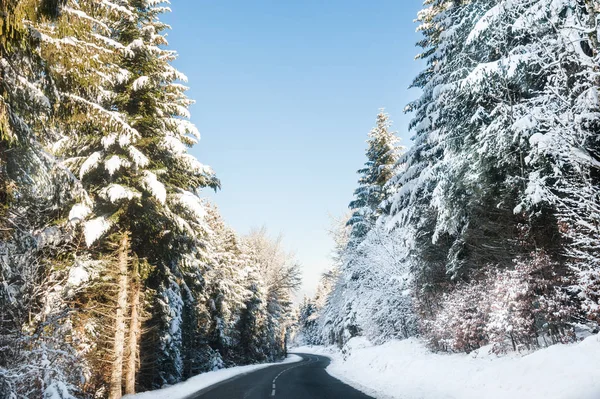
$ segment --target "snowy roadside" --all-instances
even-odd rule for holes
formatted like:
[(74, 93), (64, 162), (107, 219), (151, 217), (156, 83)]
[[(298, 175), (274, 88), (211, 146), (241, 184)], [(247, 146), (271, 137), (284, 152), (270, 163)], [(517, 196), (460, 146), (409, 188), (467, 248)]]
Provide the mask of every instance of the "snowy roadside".
[(204, 373), (200, 374), (180, 383), (158, 390), (144, 392), (133, 395), (125, 395), (123, 399), (182, 399), (204, 388), (239, 375), (245, 374), (271, 366), (298, 362), (303, 359), (299, 356), (291, 354), (281, 362), (232, 367)]
[(430, 352), (419, 339), (392, 341), (375, 347), (364, 338), (352, 338), (345, 347), (346, 357), (335, 347), (306, 346), (293, 348), (292, 352), (317, 354), (330, 357), (332, 361), (326, 371), (331, 375), (376, 398), (411, 399), (507, 399), (600, 399), (600, 335), (593, 335), (576, 344), (556, 345), (525, 355), (513, 354), (497, 356), (486, 347), (470, 354), (437, 354)]

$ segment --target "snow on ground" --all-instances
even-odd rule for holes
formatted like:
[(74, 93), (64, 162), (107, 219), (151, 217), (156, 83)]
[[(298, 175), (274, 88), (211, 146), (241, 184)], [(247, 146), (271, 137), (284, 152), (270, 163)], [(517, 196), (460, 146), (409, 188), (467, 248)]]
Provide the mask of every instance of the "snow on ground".
[(594, 399), (600, 398), (600, 335), (593, 335), (576, 344), (556, 345), (525, 355), (513, 354), (498, 357), (486, 347), (470, 354), (438, 354), (430, 352), (419, 339), (393, 341), (375, 347), (364, 338), (352, 338), (342, 352), (332, 347), (294, 347), (293, 352), (318, 354), (330, 357), (332, 361), (326, 372), (376, 398), (405, 399)]
[(276, 363), (270, 363), (233, 367), (205, 373), (192, 377), (185, 381), (162, 389), (144, 392), (133, 395), (125, 395), (123, 399), (182, 399), (200, 390), (212, 385), (239, 375), (245, 374), (271, 366), (298, 362), (302, 360), (301, 356), (293, 355), (289, 355), (284, 361)]

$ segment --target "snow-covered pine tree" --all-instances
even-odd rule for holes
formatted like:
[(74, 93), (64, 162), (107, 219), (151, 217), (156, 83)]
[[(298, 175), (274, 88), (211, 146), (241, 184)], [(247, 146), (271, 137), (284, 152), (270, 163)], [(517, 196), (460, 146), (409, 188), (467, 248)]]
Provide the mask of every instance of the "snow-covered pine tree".
[[(56, 162), (42, 149), (53, 137), (51, 121), (53, 103), (57, 100), (53, 95), (53, 81), (47, 77), (43, 58), (40, 54), (39, 41), (33, 24), (42, 19), (51, 18), (58, 11), (51, 6), (42, 7), (37, 0), (29, 1), (5, 1), (0, 6), (0, 176), (0, 224), (4, 231), (13, 230), (5, 224), (11, 202), (19, 198), (23, 198), (22, 205), (31, 198), (23, 199), (38, 190), (45, 188), (45, 192), (37, 194), (39, 201), (43, 201), (44, 196), (51, 197), (54, 184), (52, 180), (52, 169), (56, 167)], [(56, 193), (61, 197), (65, 197), (65, 193)]]
[[(188, 107), (193, 102), (184, 95), (187, 88), (179, 83), (188, 79), (169, 64), (176, 58), (176, 52), (164, 48), (168, 44), (162, 32), (168, 27), (159, 20), (160, 14), (169, 10), (156, 1), (130, 1), (136, 19), (130, 21), (124, 20), (119, 27), (119, 41), (125, 46), (122, 66), (129, 72), (127, 79), (117, 89), (116, 106), (126, 112), (133, 128), (139, 132), (140, 139), (136, 147), (147, 159), (152, 158), (140, 176), (141, 189), (155, 198), (162, 207), (156, 209), (165, 220), (162, 229), (155, 229), (154, 233), (161, 237), (163, 245), (158, 247), (152, 244), (151, 237), (147, 237), (149, 229), (156, 225), (154, 218), (136, 218), (136, 228), (140, 237), (145, 237), (137, 250), (146, 253), (152, 263), (157, 265), (155, 278), (158, 284), (149, 288), (157, 290), (157, 302), (174, 306), (162, 317), (159, 364), (157, 385), (180, 381), (183, 377), (181, 366), (184, 361), (181, 312), (194, 313), (194, 302), (187, 293), (189, 287), (177, 283), (180, 277), (197, 275), (203, 268), (202, 249), (205, 229), (202, 220), (205, 214), (202, 204), (196, 195), (200, 188), (209, 186), (216, 189), (219, 184), (212, 171), (187, 152), (187, 147), (195, 144), (199, 135), (196, 129), (187, 119), (189, 115)], [(188, 251), (196, 253), (193, 264), (181, 257)], [(172, 296), (183, 296), (189, 297), (179, 299)], [(164, 236), (165, 229), (172, 232)], [(161, 305), (157, 309), (168, 309)], [(183, 308), (177, 307), (181, 301)]]
[[(35, 152), (39, 152), (39, 142), (48, 132), (43, 127), (49, 118), (51, 103), (46, 94), (49, 83), (43, 76), (43, 65), (38, 53), (34, 38), (23, 21), (30, 19), (35, 20), (36, 1), (5, 1), (0, 6), (0, 122), (0, 226), (3, 238), (10, 237), (6, 232), (11, 230), (7, 223), (8, 213), (11, 201), (16, 197), (13, 192), (18, 184), (20, 168), (27, 169), (32, 157), (36, 157)], [(21, 152), (20, 156), (11, 154)]]
[[(130, 18), (133, 14), (122, 5), (106, 2), (100, 4), (90, 1), (66, 2), (56, 23), (42, 23), (37, 27), (42, 44), (42, 53), (49, 66), (48, 74), (56, 85), (56, 93), (59, 99), (56, 115), (58, 131), (62, 136), (52, 147), (53, 151), (62, 158), (65, 165), (81, 180), (86, 191), (81, 197), (82, 202), (72, 207), (68, 217), (69, 221), (75, 224), (86, 218), (92, 211), (96, 202), (103, 197), (115, 201), (134, 197), (121, 185), (109, 185), (103, 192), (98, 185), (89, 184), (93, 179), (88, 175), (102, 160), (102, 153), (95, 151), (105, 140), (103, 136), (120, 135), (123, 141), (135, 135), (134, 129), (130, 127), (124, 117), (111, 106), (115, 96), (114, 85), (121, 77), (122, 70), (118, 67), (120, 45), (112, 39), (115, 35), (114, 24), (123, 18)], [(96, 293), (86, 292), (85, 296), (78, 296), (75, 300), (83, 312), (74, 316), (73, 324), (82, 330), (83, 345), (89, 345), (95, 348), (87, 353), (88, 365), (101, 371), (94, 374), (89, 386), (94, 390), (111, 381), (110, 397), (120, 397), (123, 359), (125, 348), (125, 324), (130, 256), (129, 251), (130, 239), (127, 231), (121, 231), (119, 235), (113, 237), (119, 249), (107, 248), (97, 252), (107, 262), (73, 263), (74, 270), (81, 267), (81, 273), (101, 275), (99, 284), (94, 286)], [(109, 221), (103, 217), (111, 209), (104, 209), (101, 216), (86, 224), (85, 237), (88, 247), (117, 220)], [(117, 157), (103, 165), (108, 177), (112, 175), (120, 166)], [(113, 325), (113, 337), (99, 336), (100, 332), (95, 329), (100, 325)], [(94, 177), (106, 184), (106, 176), (97, 172)], [(85, 266), (102, 267), (104, 270), (88, 270)], [(86, 259), (86, 252), (72, 255)], [(112, 355), (106, 356), (102, 354), (104, 350), (110, 350)], [(110, 370), (101, 364), (108, 361)], [(109, 329), (102, 334), (111, 334)], [(114, 259), (109, 259), (114, 253)]]
[(391, 123), (388, 115), (382, 109), (377, 116), (376, 126), (369, 132), (366, 153), (367, 160), (364, 168), (358, 170), (359, 178), (359, 186), (354, 193), (355, 199), (348, 204), (353, 214), (348, 221), (348, 225), (352, 227), (350, 245), (357, 245), (361, 240), (374, 225), (376, 220), (383, 211), (380, 207), (382, 203), (387, 197), (385, 189), (386, 184), (392, 176), (394, 167), (398, 160), (398, 139), (395, 132), (391, 131)]
[(445, 284), (447, 272), (454, 277), (464, 276), (467, 269), (466, 234), (478, 208), (479, 190), (474, 190), (478, 175), (465, 173), (477, 152), (469, 145), (468, 136), (469, 130), (456, 129), (454, 125), (470, 119), (466, 114), (471, 109), (454, 100), (455, 92), (461, 87), (458, 83), (475, 65), (465, 52), (465, 42), (486, 2), (432, 1), (426, 2), (427, 7), (419, 13), (420, 30), (425, 38), (417, 44), (424, 49), (417, 58), (426, 60), (428, 67), (414, 79), (413, 86), (424, 90), (420, 98), (407, 106), (407, 110), (416, 113), (410, 125), (414, 132), (413, 145), (400, 159), (401, 167), (389, 184), (395, 188), (395, 194), (390, 200), (391, 215), (386, 220), (388, 227), (396, 230), (410, 249), (415, 260), (414, 270), (419, 296), (428, 304), (428, 296), (440, 291)]
[(598, 245), (600, 213), (600, 143), (598, 138), (600, 110), (598, 91), (600, 84), (597, 69), (599, 56), (597, 24), (600, 7), (592, 2), (563, 1), (559, 2), (542, 1), (534, 5), (516, 3), (512, 11), (516, 16), (512, 22), (515, 32), (526, 37), (532, 34), (540, 39), (526, 47), (524, 53), (529, 55), (532, 76), (542, 71), (546, 79), (535, 86), (538, 95), (522, 102), (516, 127), (525, 131), (529, 145), (524, 160), (526, 173), (524, 180), (525, 189), (520, 198), (521, 202), (516, 210), (533, 216), (544, 208), (551, 208), (562, 237), (561, 255), (566, 255), (566, 266), (576, 274), (572, 287), (582, 301), (582, 314), (596, 323), (600, 322), (599, 302), (600, 298), (600, 249)]
[[(490, 262), (494, 256), (504, 257), (504, 241), (502, 220), (512, 216), (512, 208), (505, 206), (503, 212), (493, 210), (495, 204), (487, 203), (501, 198), (495, 190), (493, 178), (486, 181), (481, 175), (470, 170), (477, 157), (477, 142), (473, 135), (474, 127), (466, 128), (471, 121), (471, 113), (478, 109), (476, 98), (455, 98), (462, 87), (462, 82), (476, 64), (466, 51), (465, 42), (478, 17), (483, 14), (486, 1), (472, 2), (452, 2), (430, 1), (427, 8), (419, 13), (420, 31), (426, 36), (419, 44), (424, 50), (418, 57), (427, 61), (427, 67), (412, 83), (423, 90), (421, 97), (406, 107), (416, 115), (410, 125), (414, 132), (413, 146), (400, 160), (402, 167), (390, 183), (395, 189), (394, 197), (390, 200), (391, 216), (387, 221), (389, 227), (398, 229), (419, 260), (416, 265), (417, 281), (423, 280), (422, 287), (435, 290), (436, 284), (443, 284), (447, 273), (454, 278), (463, 278), (476, 261), (475, 257), (488, 256)], [(480, 245), (477, 239), (494, 241), (486, 251), (471, 250)], [(467, 105), (475, 101), (475, 108)]]
[[(504, 215), (499, 214), (491, 221), (498, 227), (490, 229), (479, 218), (479, 225), (468, 235), (484, 231), (485, 247), (477, 251), (473, 239), (466, 239), (469, 249), (468, 259), (473, 259), (473, 253), (486, 253), (485, 257), (474, 262), (511, 263), (509, 258), (502, 262), (502, 255), (490, 257), (491, 249), (510, 254), (511, 258), (536, 249), (542, 249), (557, 261), (566, 255), (577, 264), (581, 280), (589, 281), (587, 277), (597, 264), (598, 204), (598, 181), (593, 177), (598, 168), (598, 124), (597, 75), (594, 69), (598, 59), (593, 33), (596, 19), (588, 6), (576, 1), (542, 1), (534, 3), (526, 1), (497, 1), (489, 3), (465, 40), (465, 51), (477, 65), (453, 88), (452, 100), (444, 105), (458, 123), (450, 127), (455, 131), (470, 132), (464, 141), (466, 153), (473, 154), (470, 164), (462, 167), (465, 176), (476, 176), (472, 191), (482, 198), (497, 198), (496, 204), (478, 200), (487, 209), (501, 210)], [(509, 236), (493, 234), (521, 224), (527, 225), (527, 234), (510, 247), (494, 244), (511, 241)], [(554, 272), (559, 276), (569, 277), (570, 271), (562, 261)], [(466, 117), (460, 108), (477, 110)], [(444, 195), (452, 202), (454, 191), (447, 191)], [(580, 282), (579, 290), (586, 291), (586, 282)], [(516, 216), (511, 220), (507, 213), (512, 210)], [(558, 240), (561, 230), (564, 241)]]
[(320, 329), (318, 316), (318, 309), (313, 298), (309, 298), (305, 296), (298, 309), (298, 322), (296, 335), (294, 338), (295, 344), (300, 345), (316, 345), (320, 344)]
[(338, 279), (337, 268), (332, 269), (323, 273), (321, 277), (315, 293), (313, 297), (309, 298), (305, 296), (298, 309), (298, 320), (293, 340), (296, 345), (320, 345), (328, 342), (323, 340), (323, 333), (324, 315), (325, 307), (329, 306), (328, 301)]
[[(239, 337), (238, 345), (234, 358), (237, 363), (242, 364), (252, 363), (264, 361), (268, 359), (268, 353), (265, 349), (267, 344), (266, 330), (268, 317), (266, 295), (264, 287), (265, 285), (258, 270), (255, 265), (250, 262), (247, 267), (246, 286), (250, 294), (246, 297), (242, 311), (236, 325), (236, 331)], [(251, 256), (251, 252), (246, 248), (247, 254)]]
[(234, 364), (240, 358), (238, 348), (240, 337), (236, 327), (244, 309), (245, 303), (252, 294), (249, 290), (245, 281), (249, 271), (247, 267), (248, 258), (244, 252), (240, 239), (233, 230), (227, 227), (215, 207), (209, 207), (207, 222), (212, 233), (210, 237), (210, 251), (212, 259), (211, 267), (206, 276), (207, 282), (206, 294), (211, 315), (210, 321), (211, 325), (208, 335), (208, 339), (212, 348), (218, 352), (226, 364)]
[[(166, 27), (157, 17), (167, 9), (152, 1), (122, 1), (118, 2), (68, 2), (58, 29), (49, 29), (42, 33), (50, 59), (52, 76), (59, 81), (59, 92), (64, 101), (63, 138), (55, 147), (73, 173), (80, 178), (89, 196), (86, 200), (73, 206), (69, 218), (74, 222), (84, 220), (83, 232), (88, 249), (82, 251), (108, 260), (99, 276), (112, 281), (109, 299), (101, 289), (93, 301), (94, 305), (114, 307), (116, 314), (110, 345), (110, 367), (105, 378), (110, 387), (110, 397), (120, 397), (124, 372), (126, 392), (135, 390), (135, 370), (139, 357), (137, 350), (141, 333), (139, 316), (147, 304), (158, 314), (151, 317), (159, 331), (153, 350), (161, 350), (151, 385), (179, 382), (182, 377), (182, 336), (183, 288), (177, 283), (186, 265), (182, 254), (190, 252), (196, 266), (200, 256), (194, 248), (201, 238), (203, 207), (195, 193), (201, 187), (219, 185), (211, 170), (187, 153), (187, 147), (195, 143), (196, 129), (187, 119), (189, 102), (184, 93), (186, 88), (177, 82), (186, 78), (170, 65), (176, 54), (164, 48), (167, 44), (162, 32)], [(138, 260), (150, 267), (143, 273), (137, 270)], [(71, 69), (70, 65), (86, 65)]]
[[(370, 232), (377, 228), (376, 223), (377, 219), (388, 211), (387, 202), (394, 187), (388, 184), (393, 175), (399, 155), (398, 137), (391, 130), (391, 123), (388, 115), (381, 110), (377, 117), (376, 127), (371, 130), (368, 135), (365, 167), (359, 170), (359, 186), (354, 193), (355, 199), (348, 205), (352, 213), (346, 224), (348, 231), (339, 226), (335, 228), (334, 236), (336, 247), (339, 276), (325, 309), (322, 313), (325, 341), (341, 345), (350, 338), (362, 333), (362, 328), (369, 323), (361, 319), (359, 315), (362, 306), (366, 305), (362, 300), (372, 282), (372, 275), (368, 269), (373, 265), (367, 266), (364, 262), (371, 248), (362, 244), (368, 239)], [(386, 266), (379, 264), (373, 267)]]
[(36, 26), (42, 21), (53, 21), (58, 13), (58, 3), (32, 1), (5, 1), (0, 4), (0, 256), (2, 260), (0, 271), (0, 345), (3, 349), (0, 358), (0, 392), (8, 397), (37, 397), (56, 394), (64, 398), (72, 398), (82, 377), (76, 354), (68, 342), (72, 331), (67, 321), (66, 305), (61, 295), (64, 285), (65, 273), (54, 259), (64, 256), (69, 240), (68, 232), (60, 218), (60, 210), (70, 199), (70, 192), (77, 189), (72, 179), (43, 148), (53, 137), (52, 111), (57, 99), (54, 92), (54, 82), (48, 76), (45, 63), (41, 54)]
[[(546, 283), (557, 298), (562, 297), (565, 281), (570, 275), (564, 256), (575, 259), (580, 276), (594, 274), (597, 195), (597, 183), (594, 179), (597, 161), (596, 138), (597, 103), (594, 99), (598, 80), (592, 68), (596, 59), (593, 7), (584, 2), (567, 1), (492, 1), (471, 2), (430, 1), (419, 16), (425, 39), (419, 44), (425, 48), (420, 57), (427, 59), (428, 65), (413, 84), (423, 89), (423, 95), (407, 108), (416, 114), (411, 126), (415, 130), (414, 145), (400, 161), (404, 165), (390, 182), (396, 193), (391, 200), (391, 216), (386, 218), (387, 225), (399, 232), (411, 253), (421, 316), (427, 318), (435, 313), (440, 293), (453, 289), (448, 279), (476, 279), (476, 269), (515, 268), (514, 258), (524, 263), (532, 251), (543, 249), (554, 271), (545, 275)], [(541, 310), (536, 314), (540, 325), (548, 326), (554, 333), (563, 334), (565, 318), (556, 319)], [(594, 298), (593, 278), (580, 277), (577, 290)]]

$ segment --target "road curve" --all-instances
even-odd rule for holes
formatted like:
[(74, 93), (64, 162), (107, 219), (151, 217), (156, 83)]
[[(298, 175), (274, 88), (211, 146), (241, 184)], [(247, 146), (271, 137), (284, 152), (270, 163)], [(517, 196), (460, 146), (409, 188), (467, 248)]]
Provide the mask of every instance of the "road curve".
[(372, 399), (371, 397), (341, 382), (328, 374), (325, 369), (331, 361), (327, 358), (322, 356), (296, 353), (304, 359), (300, 362), (268, 367), (215, 384), (187, 397), (186, 399), (271, 399), (275, 398), (288, 399)]

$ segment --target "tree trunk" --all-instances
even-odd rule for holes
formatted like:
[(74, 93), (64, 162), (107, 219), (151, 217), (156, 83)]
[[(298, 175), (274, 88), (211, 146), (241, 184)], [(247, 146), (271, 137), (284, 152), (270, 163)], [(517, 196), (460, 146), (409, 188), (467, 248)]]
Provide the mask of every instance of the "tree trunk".
[(127, 232), (121, 236), (118, 255), (118, 277), (117, 281), (118, 287), (116, 312), (115, 317), (115, 330), (113, 352), (114, 350), (114, 359), (111, 365), (111, 373), (109, 395), (109, 399), (118, 399), (122, 397), (123, 362), (125, 341), (125, 315), (127, 307), (128, 270), (129, 250), (129, 238)]
[[(9, 191), (7, 168), (7, 162), (8, 158), (7, 154), (8, 150), (7, 146), (2, 137), (3, 132), (0, 130), (0, 239), (8, 239), (10, 230), (6, 223), (10, 196)], [(0, 107), (0, 118), (4, 117), (1, 113), (6, 112)], [(0, 124), (0, 129), (3, 127)]]
[[(600, 13), (600, 6), (596, 5), (594, 0), (586, 0), (584, 1), (586, 8), (587, 13), (588, 11), (589, 21), (589, 28), (595, 27), (598, 20), (598, 13)], [(599, 45), (600, 38), (597, 35), (597, 30), (591, 29), (593, 31), (589, 35), (594, 55), (597, 55), (598, 51), (600, 50)]]
[(128, 355), (125, 379), (125, 394), (131, 394), (135, 393), (136, 374), (138, 355), (138, 343), (140, 334), (139, 311), (140, 284), (139, 271), (139, 263), (137, 259), (134, 263), (134, 267), (132, 279), (131, 294), (131, 312), (129, 332), (128, 351)]

